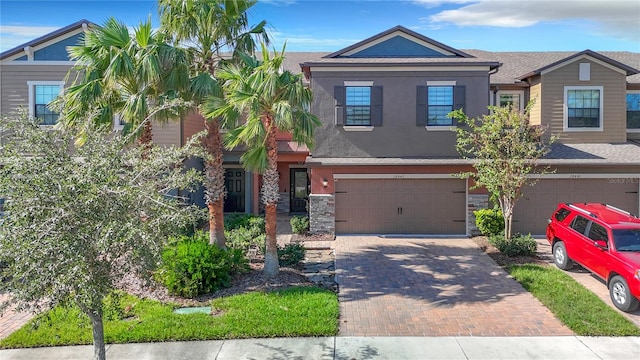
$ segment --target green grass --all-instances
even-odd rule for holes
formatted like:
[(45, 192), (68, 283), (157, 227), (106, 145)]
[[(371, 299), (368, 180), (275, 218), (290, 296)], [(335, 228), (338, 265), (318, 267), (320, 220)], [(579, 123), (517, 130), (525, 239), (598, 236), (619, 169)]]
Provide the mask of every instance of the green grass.
[[(104, 317), (105, 339), (107, 343), (154, 342), (167, 341), (273, 337), (316, 336), (332, 336), (337, 334), (339, 310), (337, 296), (332, 292), (312, 287), (296, 287), (268, 293), (256, 292), (212, 300), (212, 308), (219, 310), (219, 314), (214, 316), (207, 314), (173, 314), (175, 306), (163, 304), (156, 301), (139, 299), (129, 295), (124, 295), (118, 308), (108, 307)], [(15, 348), (66, 345), (91, 344), (92, 340), (90, 321), (75, 307), (58, 307), (35, 318), (8, 337), (0, 341), (0, 348)]]
[(586, 336), (640, 336), (640, 329), (630, 321), (606, 304), (592, 292), (581, 285), (568, 275), (553, 267), (529, 264), (508, 266), (506, 270), (531, 293), (537, 298), (568, 327), (577, 335)]

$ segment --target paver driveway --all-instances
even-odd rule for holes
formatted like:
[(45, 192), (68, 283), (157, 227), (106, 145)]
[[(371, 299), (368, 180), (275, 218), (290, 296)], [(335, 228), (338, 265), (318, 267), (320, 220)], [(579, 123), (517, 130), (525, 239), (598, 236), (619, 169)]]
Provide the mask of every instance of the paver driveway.
[(374, 236), (338, 236), (336, 240), (336, 279), (339, 285), (340, 311), (340, 336), (529, 336), (574, 335), (554, 315), (478, 248), (471, 239), (433, 238), (426, 239), (412, 238), (386, 238)]

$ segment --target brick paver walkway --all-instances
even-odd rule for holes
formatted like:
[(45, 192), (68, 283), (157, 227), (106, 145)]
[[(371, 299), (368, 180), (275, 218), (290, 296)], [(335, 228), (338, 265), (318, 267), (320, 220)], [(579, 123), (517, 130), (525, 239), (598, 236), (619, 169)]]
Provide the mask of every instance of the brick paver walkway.
[(574, 335), (553, 314), (498, 266), (469, 239), (432, 238), (427, 239), (385, 238), (373, 236), (338, 236), (336, 240), (336, 279), (339, 285), (340, 311), (340, 336), (533, 336)]
[[(0, 317), (0, 340), (6, 337), (10, 334), (24, 325), (27, 321), (31, 319), (32, 315), (31, 313), (22, 312), (18, 312), (14, 311), (14, 309), (10, 307)], [(5, 294), (0, 294), (0, 303), (4, 302), (9, 296)]]

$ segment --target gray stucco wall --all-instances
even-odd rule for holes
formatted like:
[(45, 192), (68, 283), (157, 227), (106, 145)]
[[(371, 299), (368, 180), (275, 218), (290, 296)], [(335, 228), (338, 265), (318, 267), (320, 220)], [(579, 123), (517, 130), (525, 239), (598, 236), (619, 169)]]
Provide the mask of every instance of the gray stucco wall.
[[(313, 152), (313, 158), (330, 157), (403, 157), (410, 156), (431, 157), (458, 156), (455, 147), (455, 131), (428, 131), (422, 126), (416, 126), (416, 86), (426, 86), (428, 81), (456, 81), (456, 85), (466, 85), (466, 97), (465, 114), (474, 117), (487, 113), (487, 106), (489, 102), (489, 79), (486, 71), (434, 72), (407, 72), (391, 71), (389, 72), (313, 72), (311, 84), (314, 96), (311, 111), (319, 117), (323, 124), (321, 128), (316, 129), (316, 146)], [(375, 86), (383, 86), (383, 126), (374, 128), (372, 132), (346, 132), (343, 127), (334, 125), (335, 104), (333, 92), (335, 86), (343, 86), (345, 81), (373, 81)]]

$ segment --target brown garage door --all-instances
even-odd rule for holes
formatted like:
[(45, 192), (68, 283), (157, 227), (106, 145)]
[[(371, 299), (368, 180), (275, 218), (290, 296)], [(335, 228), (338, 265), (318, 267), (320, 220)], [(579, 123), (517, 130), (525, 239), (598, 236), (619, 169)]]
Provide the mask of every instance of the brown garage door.
[(336, 181), (336, 233), (418, 234), (466, 234), (466, 192), (464, 180), (448, 179), (340, 179)]
[(606, 203), (626, 210), (638, 214), (638, 179), (608, 179), (548, 179), (542, 180), (532, 187), (527, 187), (524, 192), (524, 196), (518, 202), (514, 211), (514, 220), (513, 227), (514, 231), (526, 234), (541, 235), (545, 234), (547, 220), (560, 202), (597, 202)]

